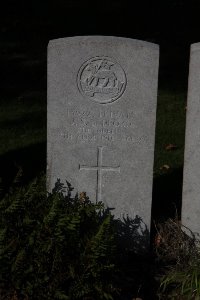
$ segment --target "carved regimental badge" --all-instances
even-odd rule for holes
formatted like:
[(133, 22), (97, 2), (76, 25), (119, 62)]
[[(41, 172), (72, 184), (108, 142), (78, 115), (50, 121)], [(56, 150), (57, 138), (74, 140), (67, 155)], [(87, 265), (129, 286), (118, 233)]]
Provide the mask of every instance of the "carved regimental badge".
[(125, 89), (126, 85), (126, 78), (125, 73), (121, 66), (116, 62), (112, 59), (103, 56), (101, 57), (96, 57), (92, 58), (84, 63), (79, 70), (77, 80), (78, 86), (81, 93), (85, 96), (89, 98), (102, 104), (110, 103), (118, 99), (123, 93)]

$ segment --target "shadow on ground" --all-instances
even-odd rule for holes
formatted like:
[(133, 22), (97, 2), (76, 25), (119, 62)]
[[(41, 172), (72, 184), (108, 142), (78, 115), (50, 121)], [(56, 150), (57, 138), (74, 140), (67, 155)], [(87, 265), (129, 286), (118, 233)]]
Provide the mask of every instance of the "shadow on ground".
[(155, 232), (155, 228), (154, 223), (163, 222), (170, 218), (176, 218), (181, 219), (182, 192), (183, 172), (183, 168), (179, 168), (174, 170), (167, 174), (162, 175), (154, 179), (153, 187), (152, 210), (152, 219), (151, 232), (154, 237)]
[(119, 271), (117, 279), (117, 285), (120, 289), (120, 297), (115, 299), (124, 300), (135, 299), (139, 297), (142, 299), (155, 299), (156, 289), (155, 274), (155, 270), (153, 258), (150, 253), (149, 250), (150, 233), (147, 227), (144, 223), (141, 217), (137, 216), (133, 219), (127, 217), (122, 220), (115, 220), (115, 227), (117, 246), (117, 266)]

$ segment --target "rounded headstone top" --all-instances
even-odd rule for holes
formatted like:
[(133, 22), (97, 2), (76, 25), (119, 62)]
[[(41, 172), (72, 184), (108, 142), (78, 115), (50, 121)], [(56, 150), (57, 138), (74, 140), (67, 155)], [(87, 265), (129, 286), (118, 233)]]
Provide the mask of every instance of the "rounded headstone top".
[(54, 39), (49, 41), (48, 47), (64, 46), (70, 43), (71, 44), (80, 42), (89, 43), (93, 43), (97, 42), (98, 43), (114, 44), (126, 43), (131, 44), (135, 47), (141, 48), (145, 47), (146, 48), (151, 48), (152, 50), (159, 51), (159, 45), (157, 44), (141, 40), (114, 36), (73, 36), (75, 37), (70, 37)]
[(191, 45), (191, 51), (199, 51), (200, 49), (200, 42), (192, 44)]

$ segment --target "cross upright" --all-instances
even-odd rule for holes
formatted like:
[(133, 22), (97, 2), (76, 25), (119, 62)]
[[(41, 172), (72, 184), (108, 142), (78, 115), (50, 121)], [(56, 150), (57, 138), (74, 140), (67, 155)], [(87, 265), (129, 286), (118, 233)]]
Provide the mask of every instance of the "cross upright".
[(120, 172), (120, 166), (114, 167), (108, 166), (104, 166), (102, 165), (103, 155), (103, 146), (98, 146), (97, 151), (97, 166), (93, 166), (79, 165), (79, 170), (86, 170), (93, 171), (97, 171), (97, 184), (96, 195), (97, 201), (101, 201), (102, 189), (102, 172), (105, 171), (113, 171), (121, 173)]

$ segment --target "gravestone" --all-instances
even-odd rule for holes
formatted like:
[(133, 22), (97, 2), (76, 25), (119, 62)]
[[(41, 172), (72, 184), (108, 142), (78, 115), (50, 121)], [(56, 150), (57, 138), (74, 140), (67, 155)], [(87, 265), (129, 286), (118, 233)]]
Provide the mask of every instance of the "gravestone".
[(59, 177), (62, 182), (69, 181), (77, 193), (85, 191), (92, 201), (102, 201), (110, 208), (114, 208), (113, 212), (117, 218), (127, 217), (132, 218), (139, 216), (149, 229), (150, 225), (152, 189), (155, 125), (156, 115), (157, 84), (159, 57), (159, 46), (151, 43), (119, 37), (87, 36), (58, 39), (50, 41), (48, 48), (48, 143), (47, 147), (48, 157), (47, 175), (48, 181), (47, 185), (50, 190)]
[(182, 205), (182, 223), (198, 234), (200, 234), (200, 43), (191, 44), (189, 76), (188, 91), (187, 107), (186, 128), (185, 149), (184, 162), (183, 190)]

